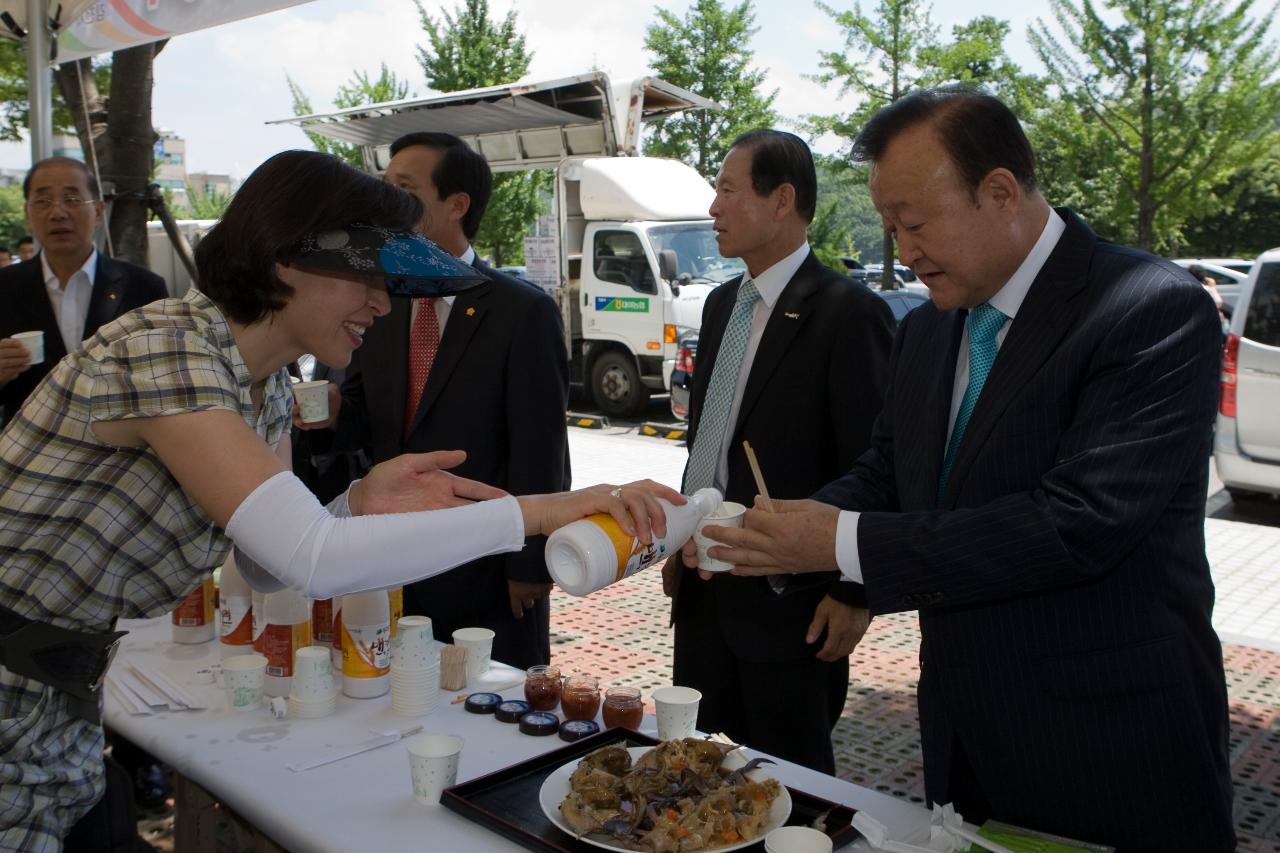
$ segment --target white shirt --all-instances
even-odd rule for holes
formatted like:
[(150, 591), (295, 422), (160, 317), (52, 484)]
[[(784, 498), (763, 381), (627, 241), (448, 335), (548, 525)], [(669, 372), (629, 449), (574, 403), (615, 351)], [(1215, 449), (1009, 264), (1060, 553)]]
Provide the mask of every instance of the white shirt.
[(94, 247), (82, 267), (73, 273), (63, 289), (58, 277), (51, 268), (44, 252), (39, 255), (49, 300), (57, 321), (66, 352), (74, 352), (84, 339), (84, 331), (96, 276), (97, 251)]
[[(436, 299), (434, 304), (437, 316), (439, 329), (442, 337), (451, 311), (452, 306), (456, 296), (444, 296)], [(477, 254), (469, 244), (466, 250), (459, 260), (468, 265), (473, 265)], [(411, 325), (416, 318), (419, 307), (422, 302), (422, 298), (413, 298), (411, 308)]]
[(726, 426), (726, 433), (719, 438), (721, 444), (715, 477), (715, 486), (723, 493), (727, 484), (729, 447), (727, 437), (732, 435), (755, 354), (773, 309), (783, 291), (810, 253), (810, 248), (807, 240), (796, 250), (753, 278), (749, 272), (745, 273), (740, 287), (752, 280), (761, 297), (754, 306), (750, 333), (739, 369), (731, 410)]
[[(1045, 225), (1037, 241), (1012, 276), (988, 302), (1009, 318), (996, 335), (997, 352), (1001, 347), (1032, 284), (1055, 247), (1065, 229), (1065, 221), (1051, 208)], [(835, 547), (837, 564), (843, 575), (843, 580), (862, 583), (863, 578), (857, 542), (857, 529), (860, 512), (843, 510), (838, 517)], [(947, 443), (950, 438), (969, 378), (969, 334), (966, 322), (959, 346), (950, 410)]]

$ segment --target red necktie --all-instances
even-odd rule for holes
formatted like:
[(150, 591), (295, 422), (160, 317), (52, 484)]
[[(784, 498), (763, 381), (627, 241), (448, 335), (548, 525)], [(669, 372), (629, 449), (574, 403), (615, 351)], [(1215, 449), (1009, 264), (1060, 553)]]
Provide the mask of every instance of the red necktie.
[(408, 433), (417, 412), (440, 343), (440, 328), (435, 305), (435, 297), (416, 300), (417, 309), (410, 332), (408, 359), (408, 392), (404, 421), (404, 432)]

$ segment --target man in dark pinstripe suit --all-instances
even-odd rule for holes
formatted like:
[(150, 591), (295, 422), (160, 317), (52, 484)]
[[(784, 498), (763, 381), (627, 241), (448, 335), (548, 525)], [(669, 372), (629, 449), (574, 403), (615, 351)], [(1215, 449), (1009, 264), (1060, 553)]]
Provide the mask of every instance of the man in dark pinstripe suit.
[(871, 614), (919, 609), (922, 640), (919, 703), (928, 797), (979, 821), (989, 818), (1131, 850), (1222, 852), (1234, 849), (1225, 682), (1219, 641), (1210, 623), (1214, 592), (1204, 548), (1203, 522), (1222, 333), (1211, 298), (1185, 272), (1158, 258), (1101, 241), (1069, 209), (1051, 210), (1036, 186), (1033, 154), (1013, 114), (995, 98), (950, 86), (917, 93), (877, 113), (855, 142), (855, 153), (872, 164), (870, 188), (887, 227), (894, 229), (902, 257), (929, 287), (932, 300), (902, 321), (893, 350), (886, 402), (868, 450), (848, 474), (820, 490), (813, 501), (782, 503), (777, 514), (752, 511), (746, 529), (718, 536), (734, 547), (712, 551), (750, 575), (840, 569), (849, 581), (863, 584)]

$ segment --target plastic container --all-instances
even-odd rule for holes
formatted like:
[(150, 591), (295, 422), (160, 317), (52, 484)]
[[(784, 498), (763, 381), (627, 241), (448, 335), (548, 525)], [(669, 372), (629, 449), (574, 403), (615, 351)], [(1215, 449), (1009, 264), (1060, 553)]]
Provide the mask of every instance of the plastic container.
[(666, 512), (667, 535), (645, 548), (635, 537), (628, 536), (609, 514), (597, 514), (562, 527), (549, 537), (545, 551), (549, 573), (558, 586), (569, 594), (580, 596), (589, 594), (632, 575), (670, 556), (691, 538), (699, 521), (716, 510), (724, 498), (717, 489), (701, 489), (682, 506), (674, 506), (659, 499)]
[(331, 661), (334, 672), (335, 678), (340, 678), (342, 673), (343, 659), (343, 638), (341, 610), (343, 601), (342, 597), (331, 598), (332, 632)]
[(177, 606), (171, 615), (172, 627), (172, 638), (175, 643), (193, 644), (207, 642), (213, 640), (217, 634), (214, 606), (214, 581), (210, 575)]
[(318, 599), (312, 601), (312, 641), (314, 645), (330, 648), (333, 646), (333, 615), (338, 599)]
[(390, 651), (390, 617), (389, 596), (385, 590), (375, 590), (343, 596), (341, 613), (343, 692), (352, 698), (371, 698), (385, 695), (389, 689)]
[(254, 636), (253, 625), (253, 591), (238, 570), (233, 555), (229, 555), (220, 572), (218, 635), (222, 658), (252, 653)]
[(264, 693), (269, 696), (287, 696), (291, 690), (294, 657), (298, 649), (311, 645), (310, 602), (298, 592), (288, 588), (265, 595), (264, 606), (263, 654), (268, 658)]
[(252, 609), (251, 618), (253, 641), (253, 651), (258, 654), (264, 654), (264, 632), (266, 624), (264, 608), (265, 594), (254, 590), (251, 594)]

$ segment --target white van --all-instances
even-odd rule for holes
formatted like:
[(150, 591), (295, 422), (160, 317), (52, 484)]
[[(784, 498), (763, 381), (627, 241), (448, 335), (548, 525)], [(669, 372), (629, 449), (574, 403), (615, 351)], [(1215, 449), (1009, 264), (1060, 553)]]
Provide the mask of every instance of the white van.
[(1218, 475), (1234, 501), (1280, 494), (1280, 247), (1260, 255), (1240, 288), (1239, 301), (1230, 325), (1224, 348), (1219, 414), (1217, 420), (1214, 452)]

